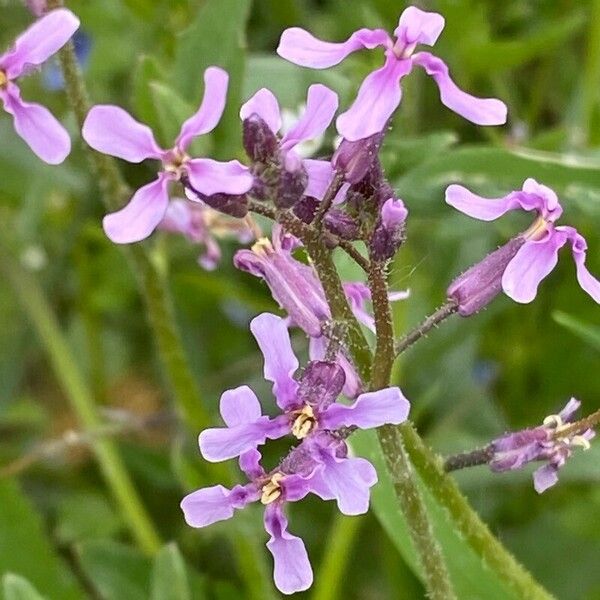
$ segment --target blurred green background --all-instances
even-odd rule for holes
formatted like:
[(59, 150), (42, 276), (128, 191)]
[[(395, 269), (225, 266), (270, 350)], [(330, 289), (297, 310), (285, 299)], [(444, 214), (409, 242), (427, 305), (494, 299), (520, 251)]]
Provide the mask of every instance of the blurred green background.
[[(259, 508), (237, 516), (237, 530), (230, 522), (195, 531), (185, 525), (177, 503), (188, 488), (181, 473), (199, 468), (196, 433), (178, 421), (158, 360), (134, 276), (122, 254), (101, 232), (103, 208), (63, 92), (45, 89), (44, 74), (23, 81), (23, 97), (42, 101), (69, 125), (75, 149), (63, 166), (49, 168), (38, 161), (14, 133), (8, 115), (0, 116), (0, 266), (39, 285), (57, 317), (76, 364), (102, 408), (103, 429), (84, 436), (83, 444), (64, 444), (68, 431), (82, 432), (35, 328), (5, 275), (0, 291), (0, 570), (21, 575), (47, 598), (249, 598), (230, 540), (238, 534), (264, 544)], [(482, 194), (499, 195), (518, 188), (529, 175), (557, 190), (565, 209), (563, 223), (576, 226), (589, 242), (588, 267), (600, 275), (600, 0), (433, 0), (416, 4), (444, 14), (447, 26), (433, 52), (446, 60), (456, 81), (470, 93), (501, 97), (509, 106), (509, 125), (491, 129), (474, 127), (440, 105), (435, 84), (418, 71), (403, 82), (404, 98), (382, 153), (387, 173), (409, 208), (408, 240), (391, 268), (393, 288), (411, 288), (412, 297), (394, 308), (398, 333), (417, 323), (443, 301), (445, 288), (453, 277), (514, 234), (528, 221), (516, 216), (487, 224), (473, 221), (445, 205), (442, 192), (449, 182), (461, 182)], [(302, 25), (323, 39), (342, 40), (360, 26), (394, 28), (405, 3), (386, 0), (337, 1), (249, 0), (84, 0), (70, 2), (92, 44), (85, 76), (94, 102), (119, 104), (150, 125), (165, 145), (201, 99), (203, 69), (214, 63), (229, 69), (232, 79), (227, 112), (219, 127), (198, 149), (218, 158), (242, 157), (238, 115), (240, 102), (261, 86), (271, 87), (284, 107), (295, 110), (304, 101), (307, 85), (319, 80), (335, 88), (346, 108), (365, 74), (381, 62), (380, 52), (360, 52), (336, 68), (320, 72), (294, 67), (273, 54), (280, 34), (286, 26)], [(481, 314), (466, 320), (455, 318), (404, 355), (394, 375), (413, 405), (412, 417), (431, 445), (442, 453), (472, 449), (507, 430), (537, 424), (576, 395), (586, 414), (599, 408), (600, 326), (598, 306), (578, 287), (569, 251), (563, 250), (559, 266), (541, 286), (536, 302), (522, 307), (502, 297)], [(482, 467), (456, 475), (462, 487), (489, 526), (547, 588), (563, 600), (600, 600), (599, 445), (586, 452), (577, 454), (561, 472), (561, 483), (540, 497), (534, 492), (529, 471), (495, 476)], [(278, 310), (263, 284), (231, 267), (235, 243), (223, 242), (224, 258), (219, 270), (207, 274), (196, 265), (197, 247), (160, 233), (145, 243), (160, 272), (167, 272), (187, 350), (206, 406), (217, 423), (220, 392), (246, 382), (260, 394), (266, 410), (273, 411), (269, 389), (261, 378), (261, 358), (246, 326), (257, 312)], [(411, 549), (383, 492), (377, 491), (372, 513), (356, 518), (337, 518), (332, 504), (311, 499), (291, 508), (290, 530), (305, 539), (316, 575), (316, 587), (301, 597), (377, 599), (424, 598)], [(176, 542), (154, 559), (138, 551), (101, 478), (89, 448), (103, 435), (118, 439), (118, 447), (163, 540)], [(492, 598), (473, 583), (482, 567), (453, 543), (445, 546), (463, 577), (460, 598)], [(3, 0), (0, 45), (4, 48), (32, 19), (19, 2)], [(154, 166), (121, 164), (126, 180), (135, 186), (150, 179)], [(4, 585), (5, 596), (28, 587), (9, 578)], [(286, 446), (275, 444), (266, 459), (274, 464)], [(340, 258), (340, 269), (349, 280), (360, 276)], [(306, 341), (299, 334), (294, 340), (300, 354), (306, 356)], [(372, 439), (359, 440), (358, 448), (373, 451)], [(331, 152), (332, 131), (319, 153)], [(514, 598), (498, 588), (493, 597)]]

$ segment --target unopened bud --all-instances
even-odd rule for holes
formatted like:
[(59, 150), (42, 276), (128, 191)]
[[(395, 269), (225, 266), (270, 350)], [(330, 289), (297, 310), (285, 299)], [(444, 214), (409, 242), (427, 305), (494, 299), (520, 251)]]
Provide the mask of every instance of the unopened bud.
[(333, 156), (332, 160), (332, 164), (335, 170), (343, 171), (345, 180), (352, 184), (360, 182), (368, 173), (376, 161), (380, 145), (383, 139), (383, 133), (378, 133), (374, 135), (354, 142), (343, 139)]
[(301, 165), (300, 168), (292, 170), (283, 169), (280, 175), (275, 203), (278, 208), (287, 209), (295, 205), (302, 197), (308, 183), (308, 176), (304, 168)]
[(374, 260), (382, 262), (388, 260), (393, 256), (404, 240), (404, 233), (405, 223), (408, 213), (403, 201), (392, 197), (385, 201), (382, 207), (379, 221), (376, 227), (370, 242), (371, 253)]
[(246, 216), (248, 212), (248, 200), (246, 195), (239, 195), (213, 194), (215, 195), (201, 197), (202, 201), (213, 209), (236, 218), (242, 218)]
[(458, 304), (458, 313), (465, 318), (477, 312), (489, 304), (502, 290), (502, 276), (508, 264), (514, 257), (525, 241), (522, 236), (517, 236), (487, 256), (480, 262), (471, 267), (452, 282), (448, 288), (447, 293), (448, 297), (455, 300)]
[(278, 151), (278, 141), (276, 136), (271, 130), (266, 122), (256, 114), (252, 114), (251, 116), (243, 121), (243, 146), (249, 158), (254, 162), (266, 163), (275, 158)]
[(340, 238), (351, 241), (358, 239), (360, 231), (358, 223), (352, 217), (341, 210), (337, 209), (330, 209), (324, 217), (323, 221), (328, 231), (336, 235)]

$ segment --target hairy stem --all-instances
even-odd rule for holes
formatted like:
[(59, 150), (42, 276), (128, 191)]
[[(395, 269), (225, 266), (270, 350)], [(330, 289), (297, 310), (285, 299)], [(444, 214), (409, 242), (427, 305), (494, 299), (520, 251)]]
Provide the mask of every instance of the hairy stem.
[[(95, 430), (102, 426), (93, 395), (83, 377), (61, 330), (58, 322), (41, 288), (30, 275), (18, 267), (16, 263), (3, 249), (1, 253), (0, 270), (11, 284), (20, 301), (21, 306), (28, 316), (44, 346), (55, 374), (61, 385), (82, 427), (86, 430)], [(143, 552), (153, 555), (160, 548), (160, 540), (122, 461), (115, 444), (108, 439), (99, 438), (91, 445), (103, 477), (117, 504), (134, 538)]]
[(454, 300), (449, 300), (432, 314), (425, 319), (421, 324), (404, 336), (396, 345), (396, 355), (399, 355), (428, 333), (428, 332), (457, 311), (458, 307)]
[(575, 422), (566, 424), (562, 427), (558, 428), (556, 432), (553, 435), (554, 438), (562, 438), (582, 433), (589, 429), (593, 428), (600, 423), (600, 409), (593, 413)]
[(344, 175), (340, 172), (336, 172), (320, 203), (312, 223), (315, 229), (319, 230), (321, 227), (323, 219), (327, 212), (331, 207), (333, 201), (336, 195), (344, 183)]
[(446, 457), (444, 461), (444, 470), (448, 472), (485, 464), (488, 464), (493, 457), (493, 450), (490, 445), (485, 447), (473, 450)]
[(425, 504), (417, 485), (415, 473), (405, 449), (399, 430), (396, 426), (386, 425), (379, 428), (377, 432), (388, 470), (392, 477), (396, 494), (406, 519), (411, 537), (417, 551), (423, 571), (428, 597), (434, 600), (452, 600), (457, 598), (452, 587), (444, 558), (431, 525)]
[[(376, 430), (388, 470), (391, 474), (398, 501), (406, 519), (411, 537), (419, 556), (429, 597), (435, 600), (450, 600), (456, 598), (442, 552), (430, 522), (426, 506), (419, 490), (415, 474), (397, 428), (391, 425), (386, 425)], [(385, 269), (385, 264), (372, 260), (369, 274), (369, 284), (372, 299), (377, 339), (372, 371), (371, 388), (375, 390), (388, 386), (395, 355), (393, 323)]]
[(517, 595), (524, 600), (552, 600), (553, 596), (547, 592), (494, 536), (471, 507), (453, 479), (444, 472), (442, 459), (434, 454), (425, 444), (415, 430), (412, 424), (408, 422), (398, 427), (412, 462), (422, 479), (434, 496), (448, 511), (456, 528), (490, 569), (496, 572)]

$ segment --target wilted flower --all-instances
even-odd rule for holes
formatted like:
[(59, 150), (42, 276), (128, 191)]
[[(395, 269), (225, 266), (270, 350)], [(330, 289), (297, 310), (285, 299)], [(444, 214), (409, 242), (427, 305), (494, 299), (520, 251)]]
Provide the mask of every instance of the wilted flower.
[(162, 161), (162, 167), (156, 180), (138, 189), (126, 206), (119, 211), (105, 216), (103, 223), (106, 234), (114, 243), (129, 243), (143, 240), (153, 232), (165, 215), (169, 202), (168, 187), (170, 181), (188, 180), (194, 189), (207, 196), (222, 193), (235, 195), (245, 193), (252, 187), (253, 178), (248, 169), (236, 160), (221, 162), (205, 158), (192, 159), (187, 155), (186, 150), (194, 138), (212, 131), (218, 123), (224, 110), (228, 83), (228, 74), (220, 68), (210, 66), (204, 73), (205, 89), (203, 101), (198, 111), (184, 123), (172, 149), (164, 150), (159, 147), (150, 128), (133, 119), (127, 112), (117, 106), (107, 105), (96, 105), (89, 111), (82, 130), (83, 137), (92, 148), (134, 163), (150, 158)]
[(339, 116), (337, 120), (337, 129), (344, 138), (353, 141), (367, 137), (382, 131), (401, 100), (400, 80), (410, 73), (414, 65), (422, 67), (435, 81), (439, 88), (442, 103), (455, 112), (479, 125), (500, 125), (506, 121), (506, 105), (497, 99), (482, 99), (471, 96), (458, 88), (449, 75), (447, 66), (442, 60), (427, 52), (414, 53), (417, 44), (434, 45), (444, 26), (444, 18), (439, 14), (426, 12), (411, 6), (402, 13), (398, 26), (394, 32), (395, 40), (383, 29), (361, 29), (352, 34), (344, 43), (333, 43), (320, 41), (303, 29), (291, 28), (284, 31), (277, 51), (282, 57), (298, 65), (319, 69), (330, 67), (339, 63), (351, 53), (362, 49), (385, 48), (386, 61), (383, 67), (368, 75), (361, 85), (356, 100), (349, 110)]
[(58, 9), (48, 13), (37, 21), (18, 37), (12, 47), (0, 57), (0, 94), (5, 110), (13, 116), (15, 129), (17, 133), (40, 159), (50, 164), (58, 164), (64, 161), (72, 148), (68, 132), (46, 108), (38, 104), (24, 102), (21, 98), (20, 90), (15, 81), (41, 65), (67, 43), (79, 26), (79, 19), (68, 9)]
[(546, 418), (543, 425), (532, 429), (528, 429), (508, 434), (494, 441), (490, 446), (491, 458), (489, 465), (492, 470), (497, 472), (520, 469), (525, 465), (533, 461), (544, 461), (548, 463), (536, 470), (533, 475), (535, 491), (541, 493), (558, 482), (558, 471), (570, 456), (575, 446), (580, 446), (587, 450), (590, 446), (590, 440), (595, 436), (595, 432), (590, 428), (580, 433), (571, 431), (568, 424), (573, 421), (573, 415), (579, 408), (581, 403), (572, 397), (567, 404), (558, 415), (552, 415)]
[[(372, 428), (388, 423), (397, 424), (406, 420), (410, 406), (397, 386), (359, 395), (357, 400), (349, 406), (335, 402), (342, 392), (345, 381), (344, 371), (340, 365), (329, 361), (310, 361), (298, 380), (293, 377), (300, 366), (292, 348), (287, 326), (284, 320), (266, 312), (252, 320), (251, 329), (264, 356), (264, 377), (273, 383), (273, 393), (283, 414), (274, 418), (262, 415), (259, 401), (251, 389), (245, 386), (225, 392), (221, 398), (221, 414), (228, 427), (208, 429), (200, 434), (199, 442), (202, 454), (208, 461), (220, 461), (238, 456), (244, 452), (265, 443), (266, 439), (276, 439), (292, 433), (297, 439), (303, 439), (317, 432), (335, 430), (345, 427)], [(235, 425), (231, 425), (231, 414), (236, 415)]]
[(198, 257), (198, 262), (205, 270), (215, 270), (221, 259), (221, 251), (217, 239), (231, 237), (244, 244), (249, 242), (253, 239), (255, 234), (246, 221), (231, 218), (223, 215), (201, 202), (194, 202), (178, 198), (171, 200), (164, 217), (157, 227), (161, 230), (182, 235), (193, 244), (198, 244), (204, 246), (204, 252)]
[[(506, 253), (502, 260), (509, 259), (501, 275), (502, 290), (516, 302), (529, 303), (535, 298), (539, 284), (556, 266), (558, 259), (558, 250), (570, 242), (579, 284), (596, 302), (600, 303), (600, 283), (588, 270), (585, 266), (587, 243), (574, 227), (566, 226), (554, 226), (563, 211), (556, 195), (550, 188), (540, 184), (533, 179), (528, 179), (524, 182), (522, 190), (513, 192), (501, 198), (489, 199), (478, 196), (460, 185), (450, 185), (446, 191), (446, 202), (469, 216), (486, 221), (494, 220), (509, 211), (518, 209), (537, 212), (537, 218), (527, 230), (514, 239), (520, 241), (505, 245)], [(494, 272), (498, 271), (496, 264), (488, 261)], [(515, 248), (514, 256), (510, 256)]]

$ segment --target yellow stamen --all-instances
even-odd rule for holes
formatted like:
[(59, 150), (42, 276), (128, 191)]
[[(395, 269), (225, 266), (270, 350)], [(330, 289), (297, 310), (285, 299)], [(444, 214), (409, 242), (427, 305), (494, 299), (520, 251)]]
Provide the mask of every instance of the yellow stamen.
[(252, 252), (259, 255), (266, 255), (274, 250), (271, 242), (267, 237), (263, 237), (258, 239), (255, 244), (251, 248)]
[(292, 427), (292, 433), (296, 438), (301, 439), (305, 438), (316, 426), (316, 421), (313, 409), (310, 405), (305, 405), (296, 418)]
[(588, 450), (592, 447), (591, 446), (590, 442), (584, 437), (580, 435), (577, 435), (572, 437), (570, 441), (570, 445), (577, 446), (579, 446), (583, 448), (583, 450)]
[(283, 479), (284, 475), (281, 473), (275, 473), (271, 478), (269, 482), (262, 487), (262, 492), (260, 500), (263, 505), (267, 505), (271, 503), (281, 496), (282, 491), (279, 482)]
[(8, 82), (8, 78), (5, 72), (1, 70), (0, 71), (0, 88), (5, 86)]
[(556, 415), (550, 415), (545, 418), (543, 422), (544, 426), (552, 427), (558, 431), (565, 427), (564, 423), (560, 415), (554, 414)]

